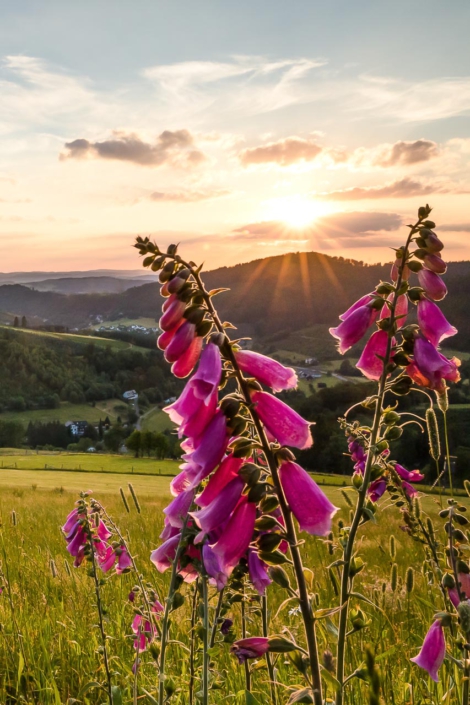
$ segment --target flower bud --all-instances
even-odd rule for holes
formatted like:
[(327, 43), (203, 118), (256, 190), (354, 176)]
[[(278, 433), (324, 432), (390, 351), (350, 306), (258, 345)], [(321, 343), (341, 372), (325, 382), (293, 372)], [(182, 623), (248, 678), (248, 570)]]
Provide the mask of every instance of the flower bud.
[(470, 630), (470, 605), (467, 600), (459, 604), (457, 608), (461, 623), (462, 629), (466, 635)]
[(273, 552), (268, 552), (260, 551), (258, 554), (260, 559), (269, 565), (278, 566), (290, 561), (283, 553), (277, 550)]
[(229, 419), (235, 417), (238, 413), (240, 409), (240, 402), (232, 397), (228, 396), (221, 401), (220, 407), (225, 416)]
[(268, 651), (272, 653), (286, 653), (296, 651), (298, 647), (292, 642), (288, 640), (281, 636), (275, 636), (268, 639)]
[(281, 535), (276, 533), (265, 533), (258, 537), (257, 542), (259, 549), (263, 552), (267, 552), (271, 553), (277, 548), (283, 539)]
[(253, 463), (245, 463), (239, 470), (238, 474), (244, 481), (249, 487), (256, 485), (260, 477), (261, 468)]
[(416, 273), (420, 271), (423, 267), (422, 263), (416, 260), (411, 260), (408, 264), (409, 269), (413, 272)]
[(279, 501), (277, 496), (273, 495), (266, 495), (262, 500), (260, 504), (260, 508), (262, 512), (268, 513), (274, 511), (279, 505)]
[(275, 528), (279, 528), (279, 525), (277, 521), (273, 516), (269, 515), (263, 515), (255, 521), (255, 529), (259, 531), (269, 531)]
[(392, 410), (386, 412), (383, 417), (383, 423), (387, 424), (388, 425), (393, 425), (397, 423), (400, 419), (400, 415), (396, 412)]
[(445, 573), (442, 579), (442, 586), (446, 589), (451, 589), (455, 588), (455, 581), (453, 576), (449, 573)]
[(268, 571), (269, 575), (274, 583), (285, 589), (290, 589), (290, 582), (287, 574), (283, 568), (279, 566), (271, 566)]
[(389, 426), (386, 430), (384, 436), (386, 439), (391, 441), (396, 440), (402, 436), (403, 430), (401, 427), (397, 426)]

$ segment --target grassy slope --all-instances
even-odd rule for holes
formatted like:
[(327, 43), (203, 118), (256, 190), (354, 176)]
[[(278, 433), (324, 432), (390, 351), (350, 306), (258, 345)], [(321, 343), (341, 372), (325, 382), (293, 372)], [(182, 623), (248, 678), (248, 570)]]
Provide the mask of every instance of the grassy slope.
[(159, 461), (154, 458), (134, 458), (129, 455), (121, 455), (82, 453), (53, 453), (45, 454), (32, 452), (23, 455), (13, 454), (1, 454), (0, 459), (0, 471), (5, 478), (3, 482), (8, 484), (8, 475), (14, 469), (20, 472), (33, 472), (40, 471), (48, 473), (52, 476), (56, 470), (64, 473), (58, 472), (58, 479), (61, 474), (67, 475), (67, 471), (74, 471), (125, 474), (160, 474), (173, 475), (178, 472), (178, 462), (170, 460)]
[(0, 326), (0, 328), (6, 328), (11, 331), (33, 336), (48, 338), (75, 343), (88, 344), (92, 343), (98, 346), (105, 347), (109, 347), (116, 350), (128, 349), (133, 348), (148, 353), (149, 349), (144, 347), (136, 346), (126, 342), (117, 340), (110, 339), (98, 336), (90, 336), (67, 333), (57, 333), (18, 328), (14, 328), (10, 326)]

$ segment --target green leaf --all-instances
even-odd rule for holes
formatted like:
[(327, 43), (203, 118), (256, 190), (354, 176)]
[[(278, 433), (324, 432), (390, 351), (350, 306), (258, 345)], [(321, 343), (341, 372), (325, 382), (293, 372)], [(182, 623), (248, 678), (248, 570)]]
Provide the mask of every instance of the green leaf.
[(89, 690), (93, 688), (100, 688), (102, 687), (100, 683), (96, 681), (91, 681), (86, 684), (80, 691), (77, 698), (81, 699), (84, 694)]
[(340, 611), (344, 608), (340, 606), (337, 606), (333, 608), (327, 608), (316, 610), (314, 613), (314, 618), (317, 619), (323, 619), (328, 617)]
[(293, 692), (289, 699), (287, 705), (292, 705), (295, 703), (312, 703), (314, 702), (311, 689), (309, 687)]
[(323, 667), (321, 667), (321, 674), (324, 680), (331, 686), (336, 690), (340, 690), (340, 684), (339, 682), (332, 673)]
[(112, 700), (113, 705), (122, 705), (122, 692), (119, 686), (112, 686), (111, 688)]
[(247, 691), (245, 691), (245, 705), (260, 705), (259, 701), (255, 698), (251, 692)]
[(143, 688), (142, 687), (142, 691), (147, 697), (147, 698), (151, 704), (152, 705), (158, 705), (158, 701), (146, 690)]

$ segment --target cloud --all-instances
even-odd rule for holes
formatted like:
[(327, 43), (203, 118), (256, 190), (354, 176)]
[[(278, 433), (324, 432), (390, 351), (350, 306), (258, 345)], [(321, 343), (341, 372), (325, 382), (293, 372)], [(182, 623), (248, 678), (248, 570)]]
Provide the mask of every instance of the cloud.
[(244, 225), (233, 230), (229, 235), (229, 239), (238, 239), (243, 241), (252, 240), (260, 240), (272, 244), (271, 240), (284, 242), (289, 241), (300, 242), (319, 237), (325, 240), (349, 240), (352, 236), (362, 235), (367, 237), (374, 233), (395, 231), (402, 225), (403, 219), (401, 215), (394, 213), (364, 212), (343, 212), (320, 218), (311, 225), (303, 228), (294, 228), (281, 221), (266, 221)]
[(346, 201), (368, 199), (395, 198), (406, 198), (425, 195), (432, 193), (449, 193), (450, 189), (442, 185), (432, 184), (426, 184), (420, 181), (406, 177), (404, 178), (387, 184), (383, 186), (359, 187), (355, 187), (319, 194), (317, 196), (323, 200)]
[(168, 192), (162, 192), (156, 191), (150, 194), (149, 199), (156, 202), (169, 202), (192, 203), (217, 198), (229, 195), (230, 191), (222, 189), (208, 189), (204, 190), (188, 190)]
[(124, 161), (144, 166), (156, 167), (165, 164), (181, 167), (196, 167), (206, 160), (205, 155), (195, 147), (193, 135), (187, 130), (183, 129), (174, 131), (166, 130), (160, 134), (154, 144), (144, 141), (138, 134), (115, 131), (112, 139), (94, 142), (81, 138), (65, 144), (66, 151), (60, 155), (60, 160), (73, 159), (96, 158)]
[[(363, 153), (365, 159), (375, 166), (380, 166), (385, 168), (396, 166), (407, 166), (422, 162), (425, 162), (439, 155), (439, 148), (436, 142), (424, 139), (419, 139), (414, 141), (399, 141), (392, 145), (384, 144), (372, 150), (364, 150)], [(352, 159), (360, 163), (362, 150), (357, 150)]]
[(454, 224), (447, 224), (439, 225), (438, 228), (440, 231), (447, 232), (459, 232), (470, 233), (470, 223), (456, 223)]
[(256, 164), (276, 163), (280, 166), (288, 166), (303, 161), (312, 162), (322, 151), (322, 147), (317, 144), (314, 140), (297, 137), (287, 137), (287, 138), (258, 147), (246, 149), (239, 153), (240, 162), (245, 166)]

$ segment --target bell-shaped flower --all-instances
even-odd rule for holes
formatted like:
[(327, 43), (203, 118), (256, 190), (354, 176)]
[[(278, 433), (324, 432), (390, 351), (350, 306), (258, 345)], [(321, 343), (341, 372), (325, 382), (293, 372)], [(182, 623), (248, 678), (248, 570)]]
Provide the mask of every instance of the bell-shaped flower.
[(297, 387), (298, 381), (296, 372), (292, 368), (288, 368), (271, 358), (255, 352), (247, 350), (235, 351), (234, 355), (237, 363), (242, 372), (257, 379), (260, 383), (269, 387), (275, 392), (279, 392)]
[(435, 253), (433, 254), (426, 254), (423, 261), (424, 267), (438, 274), (444, 274), (447, 269), (447, 265), (439, 253)]
[[(393, 282), (397, 282), (400, 268), (402, 264), (402, 258), (397, 257), (395, 261), (392, 265), (391, 272), (391, 278)], [(408, 266), (409, 265), (405, 265), (403, 269), (402, 277), (402, 281), (408, 281), (410, 274), (410, 270)]]
[(178, 330), (183, 324), (185, 321), (185, 319), (181, 319), (171, 330), (165, 331), (158, 337), (157, 342), (157, 346), (159, 349), (164, 351), (168, 346), (172, 340)]
[(171, 494), (175, 497), (189, 488), (190, 482), (189, 478), (187, 476), (184, 466), (180, 466), (182, 470), (179, 474), (172, 478), (170, 485), (170, 490)]
[(291, 446), (301, 449), (309, 448), (313, 444), (313, 440), (310, 431), (311, 424), (304, 419), (290, 407), (279, 399), (266, 392), (256, 391), (251, 394), (252, 401), (255, 405), (255, 410), (266, 429), (281, 445)]
[(435, 682), (439, 682), (438, 671), (444, 661), (446, 649), (445, 637), (441, 622), (438, 618), (431, 626), (427, 633), (420, 651), (418, 655), (410, 660), (428, 672), (430, 676)]
[(260, 559), (258, 553), (251, 549), (248, 552), (248, 565), (250, 580), (254, 587), (260, 595), (264, 595), (267, 587), (271, 584), (272, 581), (268, 573), (268, 567), (266, 563)]
[(183, 301), (181, 301), (174, 295), (164, 303), (165, 310), (159, 321), (159, 326), (162, 331), (169, 331), (181, 320), (187, 304)]
[(230, 649), (231, 653), (237, 658), (240, 664), (244, 663), (249, 659), (258, 658), (266, 654), (269, 649), (269, 639), (266, 637), (251, 637), (243, 639), (234, 642)]
[(430, 253), (434, 254), (440, 252), (444, 248), (444, 244), (442, 242), (433, 231), (429, 230), (422, 230), (421, 235), (426, 239), (425, 249)]
[(337, 510), (313, 479), (306, 471), (295, 462), (284, 461), (279, 468), (279, 478), (288, 504), (299, 525), (300, 529), (314, 535), (324, 536), (331, 531), (332, 519)]
[(457, 576), (460, 584), (460, 588), (462, 593), (464, 593), (467, 599), (470, 599), (470, 573), (459, 572)]
[(204, 543), (202, 550), (202, 555), (204, 567), (209, 577), (209, 583), (214, 586), (220, 591), (225, 588), (228, 580), (228, 576), (225, 571), (221, 557), (212, 550), (211, 546), (207, 543)]
[[(408, 298), (406, 294), (398, 296), (395, 308), (395, 319), (399, 327), (405, 326), (406, 319), (408, 312)], [(390, 307), (385, 303), (381, 310), (380, 315), (380, 319), (382, 319), (390, 317)], [(387, 300), (390, 304), (393, 300), (393, 293), (387, 297)]]
[(210, 504), (204, 508), (190, 513), (199, 528), (206, 534), (215, 529), (223, 523), (232, 512), (240, 499), (241, 494), (244, 486), (244, 482), (241, 477), (236, 477), (227, 484)]
[(372, 334), (367, 342), (359, 359), (356, 365), (368, 379), (375, 380), (379, 380), (382, 376), (384, 365), (384, 361), (387, 351), (388, 341), (389, 337), (387, 332), (383, 330), (378, 330)]
[(183, 455), (183, 460), (187, 461), (188, 465), (185, 471), (190, 482), (190, 487), (196, 487), (202, 479), (203, 479), (213, 471), (223, 458), (228, 442), (228, 434), (225, 415), (219, 409), (199, 440), (196, 449), (190, 453)]
[(408, 470), (398, 463), (393, 466), (395, 470), (401, 479), (411, 482), (418, 482), (422, 481), (425, 477), (425, 475), (421, 473), (417, 469), (410, 471)]
[(338, 317), (341, 321), (345, 321), (349, 316), (359, 308), (371, 303), (375, 299), (377, 295), (373, 292), (367, 294), (363, 296), (355, 302), (342, 314)]
[(249, 502), (246, 496), (242, 496), (237, 506), (230, 517), (221, 536), (215, 543), (211, 545), (212, 550), (221, 558), (221, 562), (224, 567), (224, 572), (230, 574), (233, 569), (238, 563), (240, 559), (246, 552), (252, 539), (256, 517), (256, 506), (253, 502)]
[(440, 301), (447, 295), (447, 288), (441, 277), (437, 274), (427, 269), (423, 268), (418, 273), (418, 278), (420, 286), (424, 289), (424, 291), (429, 298), (435, 301)]
[(458, 369), (460, 362), (457, 358), (448, 359), (443, 355), (427, 340), (423, 336), (418, 336), (415, 341), (414, 348), (414, 359), (406, 368), (408, 374), (418, 385), (432, 389), (440, 392), (444, 390), (445, 386), (444, 380), (455, 382), (459, 381), (460, 377)]
[(178, 378), (183, 379), (189, 375), (197, 364), (201, 353), (203, 342), (203, 338), (199, 336), (196, 336), (185, 351), (173, 364), (171, 368), (171, 371), (174, 376)]
[(363, 305), (355, 310), (341, 323), (335, 328), (330, 328), (329, 331), (331, 335), (339, 340), (338, 349), (341, 354), (345, 353), (363, 337), (370, 326), (376, 319), (378, 315), (378, 310), (368, 305)]
[(238, 473), (244, 462), (242, 458), (236, 458), (229, 454), (222, 462), (216, 471), (210, 478), (203, 491), (196, 497), (195, 502), (201, 507), (206, 507), (214, 501), (225, 486), (238, 476)]
[(163, 573), (171, 566), (175, 558), (180, 538), (180, 532), (177, 535), (170, 538), (160, 545), (158, 548), (151, 552), (150, 559), (159, 572)]
[(418, 323), (424, 336), (436, 347), (445, 339), (457, 334), (457, 329), (449, 323), (440, 309), (434, 302), (426, 298), (422, 298), (418, 303), (417, 308), (417, 313)]
[(169, 524), (174, 527), (180, 529), (183, 527), (185, 520), (194, 499), (194, 490), (190, 489), (182, 492), (173, 499), (172, 501), (163, 511)]
[(371, 501), (376, 502), (382, 497), (386, 490), (387, 484), (384, 478), (380, 477), (373, 481), (368, 487), (367, 494)]
[(132, 560), (126, 546), (122, 545), (119, 549), (116, 549), (116, 553), (118, 560), (116, 566), (116, 573), (121, 574), (128, 571), (132, 566)]
[(186, 351), (194, 340), (196, 327), (195, 324), (185, 320), (182, 325), (178, 329), (165, 350), (164, 356), (167, 361), (172, 363), (178, 360)]
[(98, 559), (98, 563), (102, 571), (106, 573), (114, 566), (117, 557), (113, 547), (103, 543), (104, 542), (95, 542), (95, 548), (97, 555)]

